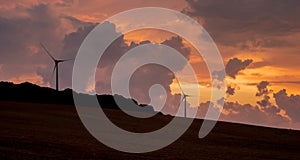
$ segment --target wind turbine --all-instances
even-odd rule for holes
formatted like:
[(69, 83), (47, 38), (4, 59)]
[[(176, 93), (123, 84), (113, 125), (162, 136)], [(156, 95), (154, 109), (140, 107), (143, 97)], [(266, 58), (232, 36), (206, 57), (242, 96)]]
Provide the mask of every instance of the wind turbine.
[(56, 72), (56, 90), (59, 91), (59, 80), (58, 76), (59, 68), (59, 63), (60, 63), (64, 62), (69, 61), (74, 59), (55, 59), (50, 53), (45, 46), (41, 43), (40, 44), (41, 46), (45, 51), (51, 58), (54, 62), (55, 64), (52, 74), (52, 76), (55, 70)]
[(186, 108), (187, 100), (186, 102), (187, 97), (192, 97), (189, 95), (185, 94), (179, 82), (178, 83), (179, 87), (183, 95), (182, 101), (180, 102), (184, 101), (184, 118), (186, 118)]

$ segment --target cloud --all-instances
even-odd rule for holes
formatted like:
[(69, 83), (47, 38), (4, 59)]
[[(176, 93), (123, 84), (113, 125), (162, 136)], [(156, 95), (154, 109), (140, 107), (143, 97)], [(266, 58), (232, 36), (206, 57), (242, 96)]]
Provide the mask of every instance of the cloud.
[(234, 95), (235, 93), (235, 88), (231, 86), (228, 86), (226, 91), (227, 95)]
[[(27, 1), (17, 3), (8, 1), (9, 5), (1, 5), (0, 18), (0, 49), (1, 53), (0, 66), (1, 80), (11, 80), (19, 82), (27, 80), (42, 85), (49, 86), (53, 66), (51, 59), (40, 49), (39, 42), (44, 42), (53, 55), (58, 58), (71, 58), (75, 57), (77, 50), (85, 36), (95, 27), (95, 23), (84, 22), (74, 17), (92, 16), (98, 20), (113, 13), (124, 10), (123, 5), (112, 11), (109, 6), (114, 6), (116, 2), (108, 2), (101, 7), (106, 11), (97, 12), (99, 9), (95, 1), (85, 6), (74, 6), (71, 0), (59, 0), (45, 4), (39, 4), (40, 2)], [(300, 24), (297, 20), (299, 2), (291, 0), (287, 2), (268, 0), (263, 1), (255, 0), (250, 2), (246, 0), (237, 1), (231, 0), (205, 0), (199, 1), (187, 0), (190, 8), (184, 11), (197, 19), (201, 19), (206, 29), (219, 44), (250, 51), (259, 50), (263, 48), (285, 47), (296, 48), (297, 37), (292, 36), (293, 43), (283, 36), (290, 36), (299, 31)], [(299, 122), (299, 95), (288, 95), (284, 89), (272, 96), (266, 81), (257, 85), (257, 97), (261, 98), (256, 105), (242, 104), (235, 102), (225, 102), (224, 110), (220, 119), (247, 123), (268, 124), (286, 125), (286, 119), (278, 114), (283, 110), (295, 122)], [(181, 98), (180, 94), (172, 95), (169, 86), (174, 78), (173, 74), (164, 67), (153, 65), (148, 65), (142, 67), (135, 72), (131, 80), (132, 96), (145, 103), (151, 101), (147, 91), (152, 85), (157, 83), (162, 84), (167, 93), (167, 105), (162, 112), (173, 114), (177, 111)], [(110, 76), (115, 63), (125, 52), (139, 45), (152, 42), (148, 41), (137, 43), (125, 43), (124, 37), (120, 36), (107, 50), (97, 70), (96, 88), (99, 93), (110, 93)], [(252, 67), (256, 68), (268, 65), (292, 65), (297, 66), (298, 62), (294, 55), (288, 56), (296, 53), (288, 51), (279, 56), (274, 53), (270, 60), (266, 59), (249, 66), (252, 62), (250, 58), (244, 61), (237, 58), (230, 59), (225, 67), (228, 77), (234, 78), (247, 67)], [(68, 62), (60, 65), (60, 78), (61, 88), (71, 87), (71, 76), (73, 64)], [(173, 37), (161, 43), (179, 50), (188, 60), (190, 57), (190, 49), (184, 46), (181, 37)], [(114, 24), (106, 23), (107, 34), (117, 34)], [(214, 72), (214, 78), (221, 81), (225, 79), (226, 75), (221, 75), (222, 72)], [(271, 84), (278, 83), (300, 84), (298, 81), (283, 81), (267, 81)], [(228, 85), (227, 94), (232, 96), (236, 91), (236, 87)], [(221, 51), (223, 57), (232, 57), (236, 52), (229, 52), (225, 54)], [(124, 7), (129, 9), (142, 3), (140, 2)], [(210, 103), (203, 103), (201, 109), (207, 108)], [(180, 71), (186, 64), (183, 63), (177, 66)], [(270, 102), (274, 96), (277, 107)], [(285, 62), (279, 62), (284, 55)], [(154, 100), (161, 99), (158, 94)], [(164, 2), (165, 6), (169, 6), (169, 2)], [(79, 9), (70, 10), (71, 6)], [(89, 10), (84, 9), (83, 7), (89, 8)], [(150, 2), (154, 4), (160, 2)], [(183, 8), (181, 4), (178, 8)]]
[[(165, 89), (166, 97), (166, 104), (161, 112), (165, 113), (175, 115), (179, 106), (180, 98), (181, 98), (180, 94), (172, 95), (170, 86), (173, 82), (175, 76), (173, 72), (163, 66), (158, 65), (154, 64), (149, 64), (142, 67), (135, 71), (130, 80), (130, 85), (131, 93), (132, 97), (143, 103), (149, 103), (150, 101), (149, 93), (148, 92), (151, 87), (156, 84), (160, 84)], [(189, 49), (183, 45), (182, 39), (179, 37), (173, 37), (160, 43), (169, 46), (175, 49), (188, 59), (190, 54), (191, 54)], [(175, 68), (175, 72), (183, 69), (188, 61), (187, 59), (184, 63), (180, 62), (169, 61), (167, 58), (166, 64), (176, 64)], [(161, 93), (153, 96), (152, 102), (161, 101), (160, 97), (164, 95)], [(142, 51), (151, 53), (153, 49), (149, 48), (146, 48)], [(133, 46), (138, 46), (145, 43), (151, 43), (149, 42), (142, 42)], [(162, 51), (155, 54), (164, 54)], [(132, 44), (129, 46), (127, 47), (132, 47)], [(158, 106), (152, 105), (156, 107)], [(156, 110), (159, 108), (155, 108)]]
[[(49, 83), (54, 84), (51, 78), (51, 73), (53, 69), (53, 63), (40, 47), (39, 42), (43, 42), (54, 57), (61, 59), (65, 59), (74, 58), (82, 41), (90, 31), (94, 28), (96, 24), (92, 23), (83, 22), (71, 16), (65, 15), (60, 15), (56, 14), (52, 7), (46, 4), (41, 4), (27, 7), (21, 12), (26, 12), (27, 17), (18, 17), (8, 18), (0, 17), (0, 43), (1, 57), (0, 61), (1, 67), (1, 77), (5, 80), (14, 80), (22, 81), (29, 80), (32, 82), (37, 82), (48, 86)], [(168, 94), (167, 103), (170, 107), (164, 107), (165, 113), (174, 113), (174, 108), (178, 107), (180, 99), (180, 94), (171, 95), (170, 85), (175, 76), (168, 70), (159, 66), (148, 65), (138, 70), (133, 77), (131, 82), (135, 84), (132, 88), (132, 95), (142, 103), (150, 102), (148, 93), (149, 87), (157, 83), (162, 84)], [(110, 75), (115, 64), (121, 56), (129, 50), (139, 45), (152, 42), (147, 41), (129, 44), (125, 43), (124, 36), (122, 35), (108, 47), (104, 54), (98, 67), (96, 81), (96, 89), (101, 92), (105, 92), (109, 93)], [(71, 87), (72, 70), (73, 64), (72, 62), (61, 63), (59, 72), (60, 82), (60, 89)], [(190, 55), (190, 49), (184, 46), (181, 37), (173, 37), (161, 43), (167, 45), (179, 51), (188, 59)], [(120, 34), (116, 33), (114, 24), (106, 22), (107, 34)], [(179, 63), (176, 69), (179, 70), (184, 69), (185, 63)], [(24, 78), (29, 76), (33, 78)]]
[(257, 91), (256, 96), (261, 96), (269, 93), (269, 91), (267, 87), (269, 84), (269, 82), (265, 81), (263, 81), (258, 84), (257, 85), (258, 93)]
[(243, 61), (237, 58), (232, 58), (234, 59), (230, 59), (226, 65), (225, 70), (227, 75), (230, 77), (235, 79), (237, 74), (242, 70), (243, 70), (253, 62), (253, 60), (252, 59), (248, 59), (244, 61)]
[[(219, 120), (223, 121), (241, 123), (251, 124), (255, 125), (268, 126), (279, 127), (277, 126), (285, 127), (289, 127), (289, 119), (280, 115), (279, 115), (275, 112), (265, 112), (261, 110), (258, 106), (254, 106), (250, 104), (241, 104), (237, 102), (225, 102), (223, 108), (222, 114), (220, 116)], [(209, 102), (203, 103), (201, 103), (198, 110), (197, 115), (198, 118), (204, 118), (209, 106), (213, 106), (214, 104)]]
[(213, 71), (212, 75), (212, 79), (215, 79), (219, 81), (223, 81), (226, 77), (226, 72), (225, 74), (224, 70), (220, 70), (222, 71)]
[(291, 118), (293, 122), (300, 122), (300, 96), (298, 95), (293, 95), (293, 94), (289, 96), (288, 95), (285, 89), (283, 89), (276, 93), (274, 93), (274, 97), (277, 105), (278, 105), (278, 107), (286, 111), (287, 115)]
[[(300, 21), (297, 20), (300, 13), (300, 11), (297, 6), (299, 6), (300, 2), (296, 0), (280, 1), (282, 0), (255, 0), (251, 1), (247, 0), (187, 0), (189, 7), (182, 11), (200, 22), (212, 37), (219, 48), (223, 58), (230, 58), (242, 54), (246, 57), (251, 57), (260, 59), (264, 59), (262, 63), (253, 65), (252, 68), (256, 65), (265, 66), (271, 66), (290, 69), (299, 69), (298, 61), (299, 57), (298, 55), (299, 49), (298, 41), (300, 37)], [(261, 53), (259, 54), (252, 54), (254, 53)]]
[[(79, 27), (77, 31), (67, 34), (62, 41), (63, 43), (64, 44), (60, 53), (60, 58), (65, 59), (73, 59), (75, 58), (79, 48), (81, 44), (84, 39), (88, 34), (96, 25), (97, 24), (87, 23), (81, 27)], [(71, 60), (70, 62), (62, 63), (60, 66), (60, 71), (59, 76), (61, 80), (60, 83), (63, 87), (71, 87), (72, 83), (72, 77), (73, 63)]]
[[(147, 65), (138, 69), (131, 78), (130, 83), (131, 87), (131, 96), (136, 99), (141, 103), (150, 103), (150, 98), (148, 94), (148, 91), (152, 85), (157, 84), (161, 84), (167, 92), (167, 104), (171, 106), (177, 106), (180, 99), (180, 95), (172, 95), (171, 92), (170, 85), (173, 81), (174, 77), (173, 73), (165, 68), (157, 65)], [(111, 76), (113, 69), (120, 58), (122, 56), (131, 49), (140, 45), (147, 44), (151, 44), (151, 41), (143, 41), (139, 43), (131, 42), (130, 44), (126, 43), (123, 35), (122, 35), (114, 41), (106, 50), (103, 54), (100, 61), (97, 69), (95, 89), (98, 94), (111, 94)], [(62, 57), (74, 57), (81, 43), (90, 31), (94, 28), (96, 24), (94, 24), (79, 28), (76, 32), (71, 33), (65, 36), (63, 49), (61, 53)], [(184, 46), (181, 38), (177, 37), (173, 37), (160, 43), (176, 49), (181, 53), (188, 59), (190, 54), (190, 49)], [(65, 73), (60, 75), (62, 78), (62, 86), (71, 86), (71, 76), (72, 64), (65, 64), (63, 67)], [(105, 22), (101, 25), (107, 29), (105, 37), (117, 34), (115, 27), (115, 25), (109, 22)], [(185, 63), (177, 63), (176, 70), (184, 69)], [(168, 110), (165, 106), (165, 112), (168, 113)], [(120, 85), (124, 85), (123, 82), (119, 82)], [(146, 49), (145, 52), (149, 52)], [(170, 60), (168, 63), (172, 63)], [(162, 53), (156, 53), (159, 54), (164, 54)]]
[(228, 121), (232, 121), (236, 122), (252, 124), (269, 125), (269, 124), (265, 123), (268, 121), (266, 121), (269, 117), (260, 110), (259, 109), (257, 106), (253, 106), (249, 104), (240, 104), (237, 102), (226, 102), (224, 106), (224, 110), (223, 114), (221, 118), (224, 120)]
[(271, 104), (269, 100), (270, 100), (270, 97), (268, 96), (264, 96), (264, 100), (263, 98), (262, 100), (257, 102), (257, 104), (261, 106), (262, 107), (266, 107), (271, 105)]
[(270, 83), (266, 81), (261, 81), (257, 86), (258, 92), (256, 94), (257, 97), (261, 97), (263, 98), (259, 101), (257, 101), (257, 103), (261, 108), (264, 112), (269, 113), (272, 115), (279, 115), (280, 111), (280, 108), (279, 108), (273, 104), (272, 104), (270, 100), (272, 98), (268, 95), (270, 94), (274, 91), (273, 90), (269, 90), (268, 87), (268, 86)]
[[(220, 88), (220, 83), (225, 80), (226, 76), (228, 76), (234, 79), (235, 79), (239, 72), (245, 69), (246, 69), (246, 67), (250, 65), (253, 61), (252, 59), (248, 59), (244, 61), (241, 60), (237, 58), (231, 58), (227, 63), (225, 67), (225, 73), (224, 70), (216, 71), (212, 72), (212, 80), (217, 80), (213, 82), (216, 83), (218, 88)], [(227, 96), (234, 95), (235, 91), (235, 88), (231, 86), (227, 86), (227, 88), (226, 92)], [(238, 85), (236, 84), (235, 84), (231, 83), (236, 86)]]
[[(268, 89), (269, 82), (264, 81), (257, 84), (258, 92), (257, 96), (262, 97), (262, 100), (257, 102), (257, 105), (245, 104), (241, 104), (238, 102), (231, 102), (225, 101), (222, 113), (219, 120), (233, 122), (250, 124), (257, 125), (277, 127), (282, 127), (289, 128), (293, 126), (299, 120), (298, 116), (300, 111), (300, 108), (293, 106), (300, 106), (300, 96), (296, 95), (287, 96), (285, 89), (275, 94), (274, 94), (278, 107), (271, 103), (269, 94), (273, 91)], [(197, 115), (198, 118), (204, 118), (209, 106), (213, 107), (214, 104), (208, 101), (207, 103), (200, 103)], [(228, 85), (227, 93), (233, 93), (234, 87)], [(291, 123), (289, 116), (290, 117), (298, 118)], [(289, 111), (284, 111), (288, 108), (285, 106), (289, 106)], [(291, 112), (293, 113), (291, 116)]]
[[(131, 97), (142, 103), (150, 103), (149, 89), (156, 84), (160, 84), (165, 90), (166, 94), (166, 104), (163, 110), (164, 113), (171, 114), (175, 114), (179, 106), (181, 95), (179, 94), (172, 95), (170, 86), (173, 82), (174, 77), (174, 73), (162, 66), (153, 64), (149, 64), (141, 67), (135, 71), (130, 80), (130, 91)], [(159, 47), (159, 45), (150, 43), (152, 41), (143, 41), (138, 43), (132, 42), (129, 44), (125, 42), (124, 35), (120, 35), (106, 50), (101, 57), (96, 73), (95, 85), (96, 93), (101, 94), (112, 94), (111, 83), (112, 72), (117, 62), (126, 52), (135, 47), (145, 44), (151, 44)], [(64, 45), (61, 56), (65, 57), (73, 57), (78, 49), (79, 46), (82, 41), (95, 25), (91, 25), (80, 28), (76, 31), (65, 36), (64, 41)], [(184, 63), (171, 61), (168, 58), (166, 63), (176, 64), (175, 71), (179, 71), (184, 68), (190, 57), (190, 49), (183, 44), (183, 40), (179, 37), (172, 37), (160, 43), (175, 49), (183, 55), (187, 59)], [(72, 64), (67, 64), (61, 69), (64, 69), (64, 74), (61, 74), (62, 79), (62, 84), (67, 87), (71, 82), (71, 76), (68, 71), (72, 70)], [(101, 25), (107, 29), (105, 37), (114, 34), (120, 34), (116, 32), (115, 25), (109, 22), (105, 22)], [(162, 93), (159, 95), (155, 95), (153, 100), (153, 102), (161, 100)], [(142, 51), (151, 53), (153, 49), (148, 47)], [(137, 61), (134, 56), (131, 61)], [(119, 85), (127, 85), (121, 82), (120, 81)], [(156, 54), (164, 54), (162, 51)], [(127, 74), (125, 72), (120, 74)]]
[(226, 75), (234, 79), (235, 79), (239, 72), (245, 69), (246, 69), (246, 67), (250, 65), (253, 61), (252, 59), (248, 59), (244, 61), (241, 60), (237, 58), (233, 58), (228, 61), (225, 67), (225, 70), (226, 74), (225, 76), (223, 71), (215, 71), (212, 73), (213, 79), (218, 79), (216, 80), (223, 81), (226, 77)]
[[(13, 10), (16, 12), (21, 12), (20, 14), (16, 14), (12, 17), (0, 17), (0, 45), (1, 55), (0, 64), (2, 64), (2, 69), (1, 80), (19, 81), (29, 81), (33, 83), (38, 82), (39, 85), (48, 86), (50, 82), (53, 86), (53, 79), (51, 79), (51, 73), (53, 69), (53, 63), (51, 60), (40, 47), (39, 43), (43, 42), (54, 57), (63, 59), (68, 58), (66, 59), (74, 58), (80, 43), (80, 41), (74, 41), (75, 38), (69, 38), (73, 36), (76, 37), (73, 32), (80, 28), (86, 31), (90, 30), (93, 23), (83, 22), (73, 17), (64, 15), (57, 14), (51, 6), (47, 4), (37, 4), (39, 5), (26, 6), (28, 7), (23, 6), (19, 10), (17, 5)], [(61, 88), (70, 87), (70, 81), (73, 62), (67, 62), (60, 65), (60, 74)], [(27, 77), (33, 77), (31, 78), (25, 78)]]
[(1, 77), (2, 79), (7, 80), (16, 78), (27, 77), (36, 73), (36, 68), (45, 68), (45, 64), (49, 64), (47, 58), (44, 53), (41, 52), (39, 48), (39, 41), (47, 41), (52, 42), (50, 46), (55, 45), (60, 46), (59, 41), (62, 37), (60, 31), (60, 18), (46, 5), (37, 5), (25, 9), (27, 16), (25, 17), (18, 17), (8, 18), (0, 17), (0, 43), (1, 57), (0, 62), (3, 66), (2, 69), (4, 73)]
[(70, 7), (75, 4), (77, 4), (79, 0), (63, 0), (59, 2), (56, 2), (55, 4), (56, 6), (61, 7)]
[(240, 90), (240, 88), (237, 84), (233, 83), (231, 83), (227, 86), (226, 95), (227, 93), (227, 97), (232, 96), (236, 93), (237, 90)]
[(252, 41), (254, 45), (260, 45), (273, 46), (278, 43), (270, 40), (270, 38), (264, 38), (262, 43), (258, 41), (256, 37), (272, 37), (294, 33), (299, 31), (300, 27), (300, 22), (295, 20), (300, 13), (298, 7), (300, 2), (296, 0), (290, 0), (287, 2), (283, 2), (280, 0), (252, 0), (251, 2), (247, 0), (241, 0), (237, 1), (233, 0), (203, 0), (199, 1), (195, 0), (186, 0), (190, 7), (182, 12), (184, 12), (191, 16), (203, 19), (205, 28), (210, 32), (217, 41), (226, 45), (234, 45), (238, 44), (242, 41), (246, 43), (248, 41)]

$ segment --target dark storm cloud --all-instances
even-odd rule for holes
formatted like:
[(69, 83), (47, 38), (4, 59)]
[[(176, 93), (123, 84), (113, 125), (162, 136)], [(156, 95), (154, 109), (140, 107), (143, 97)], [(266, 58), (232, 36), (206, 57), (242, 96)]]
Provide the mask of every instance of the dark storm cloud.
[(187, 0), (189, 7), (183, 11), (185, 13), (196, 18), (204, 18), (204, 26), (216, 41), (223, 44), (233, 46), (239, 46), (246, 49), (250, 43), (252, 49), (258, 46), (263, 47), (278, 47), (278, 45), (289, 45), (287, 41), (276, 39), (274, 37), (291, 34), (300, 31), (300, 22), (298, 19), (298, 15), (300, 15), (299, 7), (300, 3), (298, 0), (288, 0), (284, 1), (280, 0), (237, 0)]
[[(218, 27), (226, 32), (228, 30), (233, 30), (238, 32), (242, 32), (249, 28), (253, 29), (252, 31), (256, 33), (271, 34), (282, 34), (282, 32), (288, 32), (299, 31), (300, 23), (297, 19), (297, 17), (300, 13), (298, 6), (300, 5), (300, 2), (296, 0), (287, 0), (283, 2), (280, 0), (239, 0), (240, 1), (232, 0), (202, 0), (198, 1), (194, 0), (187, 0), (191, 10), (186, 10), (185, 12), (193, 16), (202, 17), (213, 20), (214, 19), (224, 19), (220, 22), (215, 22), (222, 26), (212, 26), (212, 24), (208, 24), (214, 28)], [(253, 22), (259, 22), (259, 25), (256, 23)]]
[[(170, 107), (164, 107), (164, 111), (170, 114), (174, 114), (173, 109), (169, 109), (175, 106), (179, 106), (180, 95), (178, 94), (172, 95), (171, 92), (170, 85), (173, 81), (174, 75), (171, 71), (161, 66), (155, 65), (147, 65), (138, 69), (131, 78), (130, 83), (130, 91), (132, 98), (136, 99), (141, 103), (150, 103), (149, 91), (150, 87), (155, 84), (161, 84), (164, 88), (167, 94), (167, 100), (166, 104)], [(143, 41), (139, 43), (131, 42), (129, 45), (126, 43), (123, 35), (122, 35), (114, 41), (105, 51), (100, 59), (96, 75), (96, 92), (100, 94), (111, 94), (111, 81), (112, 73), (113, 69), (120, 58), (122, 56), (131, 49), (140, 45), (147, 44), (151, 44), (151, 41)], [(64, 45), (62, 53), (63, 57), (70, 57), (70, 54), (74, 56), (83, 40), (87, 35), (96, 25), (90, 25), (79, 29), (75, 32), (65, 36), (64, 41)], [(190, 49), (184, 46), (181, 37), (172, 37), (166, 40), (161, 43), (175, 49), (188, 59), (190, 55)], [(108, 22), (104, 22), (103, 27), (106, 27), (106, 33), (105, 38), (111, 34), (118, 34), (115, 29), (115, 25)], [(62, 83), (67, 87), (71, 82), (71, 74), (67, 72), (60, 76), (63, 77)], [(187, 63), (179, 63), (173, 62), (179, 65), (176, 65), (176, 71), (182, 70)], [(73, 69), (71, 64), (63, 67), (65, 71)]]
[[(29, 74), (34, 73), (42, 77), (44, 82), (55, 82), (51, 78), (51, 73), (53, 69), (53, 63), (47, 54), (40, 47), (39, 42), (43, 42), (54, 57), (60, 59), (66, 59), (75, 58), (77, 52), (80, 45), (89, 32), (94, 28), (96, 24), (83, 22), (73, 17), (61, 15), (57, 15), (48, 5), (42, 4), (25, 9), (29, 17), (4, 18), (0, 16), (0, 31), (1, 35), (0, 40), (1, 57), (0, 61), (1, 67), (1, 73), (5, 73), (5, 75), (1, 74), (1, 77), (6, 80), (23, 74)], [(168, 103), (177, 107), (180, 99), (180, 94), (171, 95), (170, 85), (175, 76), (167, 70), (158, 66), (153, 66), (149, 65), (137, 71), (132, 79), (136, 86), (132, 91), (133, 96), (138, 97), (141, 102), (149, 102), (148, 90), (151, 85), (158, 83), (162, 84), (169, 96)], [(129, 44), (125, 43), (124, 36), (122, 35), (110, 45), (105, 52), (98, 69), (104, 70), (104, 74), (98, 74), (96, 88), (101, 91), (107, 91), (107, 87), (110, 82), (110, 74), (114, 65), (123, 54), (129, 50), (139, 45), (152, 42), (146, 41), (138, 43), (133, 42)], [(60, 63), (59, 78), (60, 76), (60, 89), (71, 87), (71, 83), (73, 62)], [(187, 58), (189, 58), (190, 52), (189, 48), (185, 48), (180, 37), (174, 37), (161, 43), (176, 49), (180, 52)], [(111, 34), (116, 34), (115, 25), (106, 21), (107, 36)], [(63, 21), (70, 23), (76, 30), (72, 32), (63, 32), (64, 27)], [(31, 53), (27, 46), (33, 46), (37, 53)], [(181, 64), (177, 66), (177, 70), (181, 70), (186, 64)]]
[(55, 35), (52, 30), (57, 28), (59, 25), (59, 19), (56, 19), (54, 15), (51, 12), (49, 8), (45, 5), (38, 5), (31, 8), (27, 9), (27, 13), (31, 16), (28, 18), (15, 18), (9, 19), (0, 17), (0, 43), (1, 57), (3, 57), (0, 61), (6, 61), (15, 57), (17, 61), (19, 56), (26, 56), (31, 53), (26, 53), (27, 49), (25, 48), (30, 44), (35, 44), (34, 41), (38, 38), (37, 36), (43, 37), (43, 39), (56, 39)]
[[(89, 32), (95, 27), (95, 24), (87, 23), (82, 22), (80, 25), (80, 21), (79, 21), (73, 25), (77, 26), (81, 26), (83, 27), (79, 27), (77, 31), (75, 32), (70, 33), (64, 36), (63, 40), (61, 40), (62, 46), (61, 50), (55, 57), (59, 59), (75, 59), (78, 50), (80, 46), (80, 45)], [(69, 61), (67, 62), (61, 63), (59, 66), (59, 83), (61, 87), (59, 88), (64, 88), (68, 87), (69, 88), (71, 87), (71, 83), (73, 66), (73, 61)], [(52, 65), (48, 65), (48, 67), (44, 68), (39, 67), (37, 70), (37, 74), (43, 77), (44, 81), (49, 82), (54, 85), (54, 75), (50, 76), (52, 69), (53, 71)], [(49, 48), (48, 46), (48, 50), (51, 50), (50, 46)], [(41, 53), (44, 55), (45, 57), (45, 53)], [(44, 52), (44, 50), (41, 51)]]
[[(87, 23), (87, 24), (82, 27), (80, 27), (77, 31), (66, 35), (63, 40), (63, 44), (62, 50), (60, 54), (62, 59), (75, 59), (76, 55), (81, 44), (84, 39), (88, 34), (96, 25), (96, 24)], [(61, 84), (62, 86), (67, 87), (71, 87), (72, 78), (73, 62), (71, 61), (72, 62), (67, 62), (62, 64), (61, 66), (61, 70), (65, 71), (64, 72), (60, 72)]]
[[(112, 43), (106, 50), (103, 54), (100, 60), (98, 68), (98, 81), (96, 85), (99, 93), (110, 93), (111, 91), (110, 87), (111, 77), (112, 71), (119, 59), (123, 55), (128, 51), (133, 48), (144, 44), (151, 44), (151, 41), (143, 41), (138, 43), (132, 42), (129, 45), (126, 43), (123, 35), (122, 35)], [(138, 95), (140, 97), (144, 94), (146, 94), (146, 92), (145, 86), (149, 87), (148, 82), (154, 84), (154, 81), (157, 80), (161, 82), (167, 88), (167, 92), (171, 92), (169, 86), (172, 82), (174, 75), (162, 68), (156, 66), (156, 67), (152, 65), (148, 65), (147, 67), (134, 74), (140, 75), (141, 78), (135, 80), (134, 83), (137, 87), (135, 88), (144, 88), (139, 90), (145, 91), (145, 93)], [(190, 54), (189, 48), (185, 47), (182, 42), (182, 39), (178, 37), (173, 37), (160, 43), (169, 46), (175, 49), (181, 53), (188, 58)], [(110, 23), (110, 28), (106, 33), (112, 34), (116, 34), (115, 27), (114, 25)], [(178, 63), (176, 66), (177, 71), (181, 70), (186, 65), (182, 63)], [(163, 80), (160, 81), (159, 79), (165, 79)]]
[[(33, 76), (33, 75), (42, 77), (43, 83), (39, 83), (39, 85), (44, 85), (50, 82), (54, 82), (51, 78), (51, 73), (53, 69), (53, 63), (46, 53), (40, 47), (39, 43), (43, 42), (54, 57), (59, 58), (73, 58), (78, 45), (73, 43), (68, 40), (71, 35), (64, 36), (74, 28), (75, 29), (91, 25), (91, 23), (83, 22), (72, 17), (56, 14), (54, 10), (49, 5), (43, 4), (39, 4), (27, 8), (23, 7), (21, 12), (27, 16), (18, 16), (10, 18), (5, 18), (0, 16), (0, 51), (1, 56), (0, 61), (2, 68), (1, 80), (21, 79), (19, 80), (24, 81), (26, 80), (18, 77), (27, 76)], [(73, 63), (72, 62), (68, 62), (60, 65), (60, 79), (62, 82), (61, 88), (70, 87), (69, 83), (65, 83), (65, 78), (70, 77), (71, 70), (69, 66)], [(66, 68), (65, 74), (61, 73), (65, 68)], [(15, 8), (16, 13), (20, 11)], [(74, 47), (69, 45), (76, 45)]]
[[(150, 103), (150, 98), (148, 92), (151, 86), (155, 84), (161, 84), (164, 88), (167, 94), (166, 106), (164, 107), (162, 112), (174, 115), (179, 106), (180, 98), (179, 94), (172, 95), (170, 85), (172, 84), (175, 77), (174, 73), (165, 67), (152, 64), (141, 67), (141, 68), (136, 71), (132, 77), (130, 82), (132, 90), (132, 95), (136, 98), (145, 103)], [(166, 45), (175, 49), (188, 59), (190, 55), (190, 49), (184, 46), (181, 37), (173, 37), (160, 43)], [(175, 70), (178, 71), (182, 70), (185, 67), (186, 63), (184, 63), (173, 61), (172, 63), (176, 64)], [(155, 100), (160, 101), (158, 94)], [(143, 43), (141, 42), (139, 45)], [(151, 42), (146, 42), (149, 43)], [(165, 53), (160, 53), (163, 54)]]
[(286, 111), (287, 115), (291, 118), (293, 122), (300, 122), (300, 95), (293, 95), (293, 94), (289, 96), (288, 95), (285, 89), (282, 90), (276, 93), (274, 93), (274, 97), (277, 104), (279, 108), (280, 108)]
[(6, 80), (22, 75), (33, 73), (35, 73), (37, 67), (45, 64), (49, 64), (46, 57), (40, 52), (35, 48), (38, 48), (39, 41), (52, 41), (51, 45), (58, 45), (58, 40), (61, 38), (59, 33), (55, 32), (59, 29), (60, 23), (60, 19), (54, 14), (48, 6), (43, 4), (34, 6), (25, 10), (28, 16), (24, 17), (4, 18), (0, 16), (0, 45), (1, 57), (0, 62), (3, 66), (2, 71), (3, 69), (4, 74), (0, 76)]

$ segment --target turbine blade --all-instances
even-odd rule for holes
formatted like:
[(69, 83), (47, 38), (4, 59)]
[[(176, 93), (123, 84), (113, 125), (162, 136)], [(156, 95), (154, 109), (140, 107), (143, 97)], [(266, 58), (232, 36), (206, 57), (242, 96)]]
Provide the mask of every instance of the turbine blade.
[(45, 51), (52, 59), (53, 60), (55, 61), (56, 60), (50, 53), (47, 49), (43, 44), (43, 43), (40, 42), (41, 47), (45, 50)]
[(183, 97), (180, 103), (182, 103), (184, 101), (185, 97)]
[(54, 73), (57, 68), (57, 66), (55, 65), (52, 72), (51, 76), (51, 80), (53, 80)]
[(182, 88), (178, 79), (176, 77), (176, 80), (178, 83), (179, 88), (183, 95), (185, 95), (185, 94)]
[(197, 97), (195, 95), (191, 95), (185, 94), (185, 93), (182, 88), (177, 78), (176, 77), (176, 81), (178, 82), (178, 85), (184, 97), (184, 98), (189, 97)]
[(178, 107), (178, 109), (183, 101), (184, 101), (185, 97), (182, 97), (182, 98), (179, 103)]

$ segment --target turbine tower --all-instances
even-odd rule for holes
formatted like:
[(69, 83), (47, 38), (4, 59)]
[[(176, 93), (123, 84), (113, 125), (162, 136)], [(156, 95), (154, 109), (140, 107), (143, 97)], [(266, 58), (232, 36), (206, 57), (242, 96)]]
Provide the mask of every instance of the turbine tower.
[(187, 100), (186, 102), (187, 97), (190, 97), (190, 95), (185, 94), (181, 87), (180, 83), (178, 82), (179, 87), (183, 95), (182, 101), (180, 102), (184, 101), (184, 118), (186, 118), (186, 108)]
[(40, 44), (41, 46), (50, 57), (54, 62), (55, 64), (52, 74), (52, 76), (55, 70), (56, 72), (56, 90), (59, 91), (59, 80), (58, 76), (59, 70), (59, 63), (60, 63), (64, 62), (69, 61), (74, 59), (64, 59), (66, 60), (59, 59), (55, 59), (50, 53), (45, 46), (41, 43)]

